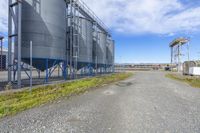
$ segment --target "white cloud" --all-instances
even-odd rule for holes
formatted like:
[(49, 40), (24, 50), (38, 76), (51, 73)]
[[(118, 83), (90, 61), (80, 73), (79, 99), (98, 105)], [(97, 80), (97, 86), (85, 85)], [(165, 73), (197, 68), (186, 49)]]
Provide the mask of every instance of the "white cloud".
[(0, 0), (0, 32), (3, 33), (7, 32), (7, 26), (8, 20), (7, 22), (8, 18), (8, 1), (6, 0)]
[(188, 9), (184, 6), (184, 4), (177, 0), (102, 0), (97, 2), (96, 0), (84, 0), (93, 11), (111, 28), (116, 31), (127, 33), (138, 34), (152, 33), (159, 34), (173, 34), (179, 32), (187, 31), (188, 32), (197, 31), (200, 26), (200, 7), (196, 7)]
[[(199, 31), (200, 23), (200, 7), (195, 7), (187, 9), (184, 4), (179, 1), (181, 0), (98, 0), (100, 1), (94, 0), (83, 0), (103, 21), (108, 27), (117, 32), (125, 33), (138, 34), (154, 33), (155, 34), (168, 34), (172, 35), (178, 32), (188, 32)], [(0, 32), (3, 33), (7, 32), (7, 26), (8, 10), (7, 6), (8, 0), (0, 0)]]

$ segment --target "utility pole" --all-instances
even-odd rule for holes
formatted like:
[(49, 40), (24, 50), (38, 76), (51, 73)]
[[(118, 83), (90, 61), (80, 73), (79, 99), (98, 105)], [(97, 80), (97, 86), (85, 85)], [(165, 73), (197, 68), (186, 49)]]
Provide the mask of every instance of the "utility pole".
[(13, 16), (12, 11), (13, 11), (12, 4), (12, 0), (9, 0), (8, 2), (9, 6), (8, 13), (9, 11), (8, 20), (8, 82), (11, 83), (12, 79), (12, 66), (11, 68), (12, 62), (12, 35), (13, 37), (12, 29), (13, 25), (12, 22), (13, 17), (11, 16)]
[(180, 55), (181, 57), (180, 48), (180, 44), (178, 44), (178, 72), (181, 72), (181, 60), (180, 57), (181, 59)]
[(200, 52), (198, 52), (199, 57), (198, 57), (200, 61)]
[(190, 61), (190, 39), (187, 44), (187, 48), (188, 56), (188, 61)]

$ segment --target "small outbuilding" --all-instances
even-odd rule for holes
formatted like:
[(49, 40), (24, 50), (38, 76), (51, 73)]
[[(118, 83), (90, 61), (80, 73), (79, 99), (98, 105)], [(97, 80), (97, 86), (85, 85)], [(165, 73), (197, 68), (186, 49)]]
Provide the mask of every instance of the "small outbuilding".
[(190, 69), (196, 67), (200, 67), (200, 60), (196, 61), (185, 61), (183, 64), (183, 74), (186, 75), (192, 75), (190, 73)]

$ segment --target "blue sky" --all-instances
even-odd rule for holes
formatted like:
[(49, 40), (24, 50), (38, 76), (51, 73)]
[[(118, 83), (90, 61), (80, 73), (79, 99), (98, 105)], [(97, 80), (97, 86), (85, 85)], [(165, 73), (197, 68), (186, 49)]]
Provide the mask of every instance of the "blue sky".
[[(147, 34), (148, 35), (130, 36), (125, 36), (118, 34), (114, 34), (114, 36), (113, 36), (116, 41), (116, 61), (119, 63), (169, 63), (170, 61), (170, 53), (169, 44), (174, 38), (174, 36), (163, 36)], [(200, 59), (200, 54), (197, 53), (200, 52), (200, 46), (199, 41), (200, 43), (200, 37), (199, 35), (195, 35), (194, 37), (193, 35), (190, 45), (191, 56), (190, 58), (194, 60), (199, 59)], [(187, 60), (187, 48), (186, 46), (182, 48), (183, 52), (184, 55), (182, 60)], [(178, 37), (179, 33), (177, 36)]]
[[(200, 59), (200, 54), (197, 53), (200, 52), (200, 0), (98, 0), (83, 0), (99, 17), (109, 28), (116, 43), (116, 63), (165, 63), (170, 62), (170, 53), (169, 44), (174, 38), (179, 37), (191, 37), (191, 59)], [(0, 34), (6, 36), (7, 32), (7, 0), (0, 0)], [(186, 48), (183, 47), (184, 54), (186, 54)], [(183, 60), (187, 58), (184, 55)]]

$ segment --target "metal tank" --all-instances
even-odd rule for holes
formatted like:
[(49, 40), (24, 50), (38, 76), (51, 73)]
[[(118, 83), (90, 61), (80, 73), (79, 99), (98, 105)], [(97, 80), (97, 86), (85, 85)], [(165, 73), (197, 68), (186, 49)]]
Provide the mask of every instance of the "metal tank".
[(80, 69), (84, 67), (89, 66), (87, 67), (93, 66), (93, 55), (92, 51), (93, 45), (93, 25), (92, 21), (89, 20), (85, 18), (81, 17), (80, 18), (81, 26), (80, 37), (79, 51), (78, 58), (78, 69)]
[(98, 67), (104, 67), (105, 66), (107, 62), (106, 57), (106, 53), (107, 39), (107, 34), (101, 31), (99, 33), (99, 43), (97, 45), (97, 61)]
[(108, 40), (108, 55), (107, 53), (108, 57), (107, 56), (108, 60), (107, 64), (108, 66), (112, 66), (114, 63), (114, 41), (112, 40)]
[(107, 40), (106, 51), (106, 64), (108, 67), (111, 63), (111, 53), (110, 49), (111, 45), (111, 41), (109, 37)]
[(112, 57), (111, 62), (112, 64), (111, 65), (113, 66), (115, 62), (115, 42), (116, 41), (112, 40), (111, 47), (111, 59)]
[(93, 67), (96, 68), (97, 68), (97, 63), (98, 65), (97, 58), (97, 46), (98, 40), (96, 32), (94, 30), (93, 35), (93, 40), (92, 44), (93, 42), (92, 47), (92, 53)]
[[(75, 25), (75, 28), (73, 24), (72, 31), (71, 35), (70, 33), (70, 18), (68, 18), (68, 31), (67, 38), (68, 42), (67, 48), (72, 51), (69, 51), (68, 56), (70, 59), (70, 54), (71, 52), (73, 56), (76, 57), (77, 56), (77, 59), (76, 61), (76, 58), (73, 58), (72, 66), (76, 65), (73, 63), (77, 61), (77, 69), (79, 69), (78, 70), (87, 66), (92, 66), (93, 64), (93, 57), (92, 53), (93, 43), (93, 25), (92, 21), (81, 16), (76, 16), (77, 21), (74, 21)], [(70, 39), (72, 33), (72, 45), (76, 45), (74, 46), (72, 46), (72, 49), (70, 45), (71, 37)], [(70, 65), (70, 60), (69, 58), (68, 64)], [(77, 53), (78, 54), (76, 56), (76, 51)], [(79, 38), (79, 42), (78, 40)]]
[[(57, 64), (66, 59), (66, 5), (64, 0), (38, 0), (40, 1), (32, 0), (23, 0), (22, 3), (22, 57), (22, 61), (29, 64), (30, 60), (30, 41), (34, 42), (33, 43), (33, 67), (34, 67), (42, 71), (52, 67)], [(15, 58), (17, 55), (17, 53), (15, 53)]]

